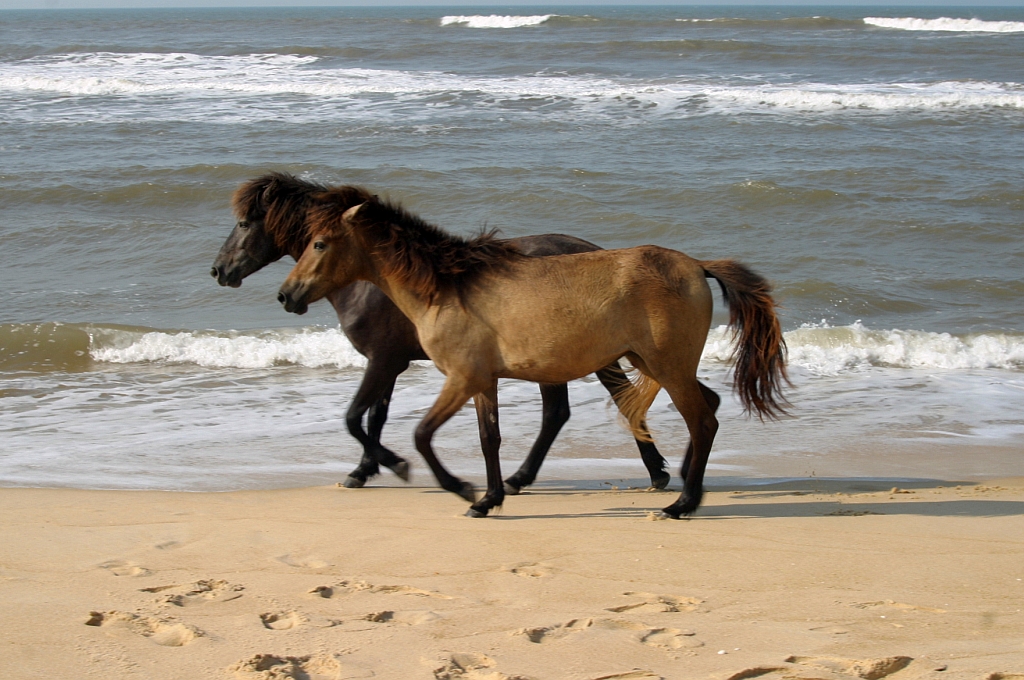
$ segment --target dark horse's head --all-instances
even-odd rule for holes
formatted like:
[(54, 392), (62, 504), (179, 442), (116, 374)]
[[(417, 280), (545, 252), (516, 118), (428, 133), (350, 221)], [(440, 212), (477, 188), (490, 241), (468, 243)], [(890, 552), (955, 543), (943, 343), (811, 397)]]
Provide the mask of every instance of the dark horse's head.
[(300, 179), (286, 173), (273, 172), (245, 182), (235, 192), (232, 200), (233, 210), (237, 219), (236, 225), (220, 250), (210, 273), (222, 286), (239, 287), (245, 277), (286, 255), (297, 259), (305, 249), (309, 239), (307, 234), (306, 213), (317, 197), (327, 194), (338, 194), (352, 206), (363, 202), (370, 196), (369, 192), (357, 187), (342, 186), (334, 188)]

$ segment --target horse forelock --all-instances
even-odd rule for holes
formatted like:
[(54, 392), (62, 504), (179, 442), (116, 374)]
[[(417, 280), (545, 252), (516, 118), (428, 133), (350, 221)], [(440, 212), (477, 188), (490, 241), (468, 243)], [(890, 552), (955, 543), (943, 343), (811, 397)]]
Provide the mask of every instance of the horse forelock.
[(330, 186), (298, 178), (288, 173), (272, 172), (246, 182), (234, 193), (233, 202), (236, 215), (240, 218), (263, 221), (264, 228), (281, 250), (294, 253), (302, 251), (309, 240), (311, 227), (306, 213), (313, 205), (323, 202), (351, 207), (367, 200), (373, 195), (362, 187), (348, 185)]
[(400, 282), (431, 301), (443, 293), (453, 292), (461, 294), (488, 270), (505, 267), (513, 260), (523, 256), (517, 246), (498, 237), (495, 230), (483, 232), (470, 239), (449, 233), (409, 212), (396, 203), (374, 197), (361, 206), (351, 223), (357, 235), (382, 264), (384, 275), (396, 278)]

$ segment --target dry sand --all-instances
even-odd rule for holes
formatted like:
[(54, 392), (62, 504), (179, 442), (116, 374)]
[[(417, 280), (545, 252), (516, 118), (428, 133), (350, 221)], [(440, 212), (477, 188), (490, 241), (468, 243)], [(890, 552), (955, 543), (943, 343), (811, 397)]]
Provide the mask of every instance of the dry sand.
[(626, 489), (545, 488), (507, 499), (503, 515), (486, 519), (465, 519), (463, 502), (449, 494), (426, 488), (316, 488), (203, 494), (0, 488), (0, 622), (5, 678), (308, 679), (374, 678), (591, 680), (618, 678), (910, 679), (919, 678), (1024, 679), (1024, 479), (976, 485), (921, 482), (893, 489), (875, 483), (812, 480), (756, 487), (713, 486), (697, 516), (689, 521), (652, 520), (650, 513), (675, 495)]

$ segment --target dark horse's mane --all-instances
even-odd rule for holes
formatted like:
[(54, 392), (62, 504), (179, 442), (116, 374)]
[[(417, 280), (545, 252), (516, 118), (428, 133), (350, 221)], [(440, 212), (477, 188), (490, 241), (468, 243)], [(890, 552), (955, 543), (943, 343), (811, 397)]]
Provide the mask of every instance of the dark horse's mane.
[(364, 188), (350, 185), (330, 186), (301, 179), (287, 173), (272, 172), (245, 182), (237, 189), (232, 200), (234, 211), (238, 218), (252, 221), (263, 220), (265, 230), (281, 251), (292, 252), (295, 248), (304, 249), (310, 236), (307, 212), (313, 204), (327, 199), (340, 206), (351, 207), (363, 203), (372, 198), (372, 194)]
[(353, 220), (347, 223), (341, 219), (348, 206), (325, 195), (310, 212), (310, 227), (315, 233), (342, 234), (350, 223), (356, 234), (383, 264), (383, 275), (396, 278), (401, 284), (432, 301), (445, 292), (460, 295), (470, 287), (487, 271), (506, 267), (510, 262), (524, 256), (513, 242), (496, 237), (496, 230), (483, 232), (470, 239), (451, 234), (407, 211), (395, 202), (373, 196), (361, 205)]

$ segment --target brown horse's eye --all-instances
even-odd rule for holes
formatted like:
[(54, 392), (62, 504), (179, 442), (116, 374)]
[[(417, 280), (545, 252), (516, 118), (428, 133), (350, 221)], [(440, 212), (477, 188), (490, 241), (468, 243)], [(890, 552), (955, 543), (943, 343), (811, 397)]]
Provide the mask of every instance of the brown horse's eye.
[(314, 243), (314, 250), (319, 251), (324, 251), (326, 248), (326, 244), (322, 241), (318, 241)]
[(247, 229), (250, 225), (249, 221), (243, 220), (242, 220), (237, 223), (238, 227), (242, 229)]

